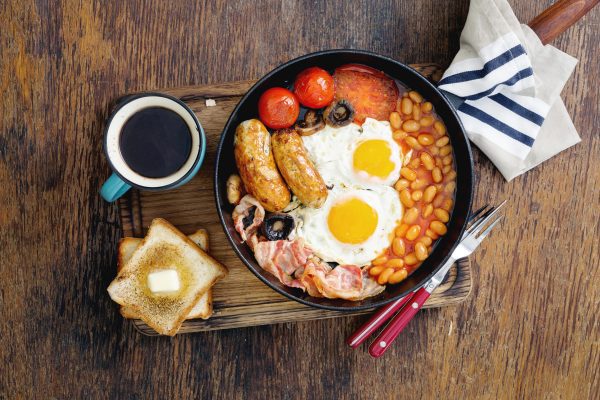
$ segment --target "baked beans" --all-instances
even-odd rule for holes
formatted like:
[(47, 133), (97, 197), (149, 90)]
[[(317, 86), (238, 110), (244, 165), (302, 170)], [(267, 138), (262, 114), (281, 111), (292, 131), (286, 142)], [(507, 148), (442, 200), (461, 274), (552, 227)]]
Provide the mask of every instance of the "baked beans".
[(373, 261), (368, 273), (381, 284), (395, 284), (401, 282), (421, 264), (429, 255), (436, 240), (447, 233), (447, 224), (450, 220), (456, 187), (457, 174), (455, 169), (452, 148), (446, 127), (435, 113), (432, 103), (425, 101), (416, 90), (403, 93), (396, 110), (390, 114), (390, 124), (393, 129), (393, 137), (406, 152), (405, 158), (400, 172), (401, 176), (394, 186), (405, 209), (401, 223), (396, 227), (390, 248)]

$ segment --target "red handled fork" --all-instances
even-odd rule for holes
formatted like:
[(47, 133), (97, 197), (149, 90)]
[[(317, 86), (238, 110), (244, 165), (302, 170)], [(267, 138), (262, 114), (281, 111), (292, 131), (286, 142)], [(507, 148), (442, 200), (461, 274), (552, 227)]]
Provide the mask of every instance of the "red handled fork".
[(457, 259), (464, 258), (472, 254), (497, 223), (504, 217), (501, 214), (502, 208), (506, 202), (502, 202), (498, 207), (493, 207), (487, 211), (467, 229), (462, 239), (444, 266), (422, 287), (414, 293), (409, 300), (405, 302), (405, 305), (389, 323), (371, 345), (368, 352), (374, 357), (381, 357), (401, 332), (418, 312), (434, 290), (440, 285), (451, 266)]
[[(350, 346), (354, 348), (358, 347), (361, 344), (374, 332), (387, 321), (410, 300), (414, 294), (413, 292), (380, 308), (377, 312), (350, 336), (347, 338), (346, 343)], [(489, 207), (487, 205), (472, 213), (470, 217), (470, 222), (474, 221), (482, 213)], [(460, 239), (464, 238), (467, 234), (466, 231)]]

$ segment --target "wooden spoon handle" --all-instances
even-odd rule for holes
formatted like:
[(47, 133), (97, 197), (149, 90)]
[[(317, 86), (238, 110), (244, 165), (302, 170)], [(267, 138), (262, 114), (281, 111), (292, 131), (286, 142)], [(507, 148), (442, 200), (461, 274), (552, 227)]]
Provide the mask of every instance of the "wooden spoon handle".
[(589, 11), (600, 2), (600, 0), (559, 0), (543, 12), (528, 23), (528, 24), (536, 33), (544, 45), (552, 41), (581, 18)]

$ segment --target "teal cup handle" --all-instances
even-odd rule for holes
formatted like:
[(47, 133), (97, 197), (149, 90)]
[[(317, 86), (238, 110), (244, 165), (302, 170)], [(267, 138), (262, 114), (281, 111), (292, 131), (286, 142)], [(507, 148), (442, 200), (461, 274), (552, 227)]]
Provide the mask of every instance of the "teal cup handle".
[(119, 176), (113, 173), (104, 183), (101, 189), (100, 193), (103, 198), (108, 202), (113, 202), (125, 194), (131, 187), (128, 183), (124, 182)]

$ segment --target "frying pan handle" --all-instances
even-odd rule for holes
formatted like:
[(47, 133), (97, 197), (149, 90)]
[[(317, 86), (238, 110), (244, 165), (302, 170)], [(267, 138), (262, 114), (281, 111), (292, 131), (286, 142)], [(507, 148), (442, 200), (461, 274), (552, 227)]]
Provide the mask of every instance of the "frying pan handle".
[(528, 23), (529, 27), (537, 34), (543, 44), (549, 43), (575, 23), (600, 2), (600, 0), (559, 0)]

